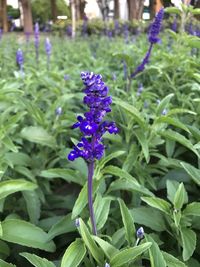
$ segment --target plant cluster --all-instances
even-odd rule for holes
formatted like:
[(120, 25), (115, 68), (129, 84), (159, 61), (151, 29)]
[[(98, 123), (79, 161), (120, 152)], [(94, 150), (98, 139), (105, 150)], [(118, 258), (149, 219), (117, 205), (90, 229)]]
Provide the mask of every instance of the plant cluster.
[[(23, 40), (13, 32), (10, 36), (2, 35), (0, 41), (0, 119), (1, 123), (0, 136), (0, 267), (24, 266), (51, 267), (148, 267), (198, 267), (200, 254), (199, 248), (200, 228), (199, 224), (200, 208), (199, 196), (200, 176), (199, 166), (200, 162), (200, 107), (199, 38), (185, 33), (180, 34), (168, 29), (159, 35), (161, 42), (157, 39), (159, 32), (155, 29), (149, 33), (154, 35), (154, 47), (144, 69), (132, 78), (131, 75), (140, 63), (153, 39), (141, 34), (125, 43), (123, 36), (114, 38), (89, 36), (79, 37), (75, 40), (50, 36), (46, 39), (36, 25), (34, 37), (27, 36)], [(93, 188), (89, 187), (92, 178)], [(110, 107), (112, 101), (112, 113)]]

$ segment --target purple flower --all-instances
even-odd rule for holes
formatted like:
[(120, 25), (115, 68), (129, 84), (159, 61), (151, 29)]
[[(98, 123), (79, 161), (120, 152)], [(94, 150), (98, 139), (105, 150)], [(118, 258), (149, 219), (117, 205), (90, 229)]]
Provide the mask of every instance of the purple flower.
[(58, 117), (59, 116), (62, 114), (62, 107), (57, 107), (55, 111), (55, 113)]
[(17, 65), (21, 68), (24, 62), (24, 58), (22, 50), (19, 48), (16, 53), (16, 61)]
[(78, 217), (75, 221), (75, 225), (76, 227), (80, 227), (80, 221)]
[(149, 34), (149, 38), (148, 39), (150, 43), (155, 44), (153, 43), (157, 43), (161, 40), (158, 37), (158, 36), (160, 32), (163, 18), (164, 14), (164, 8), (161, 8), (158, 13), (157, 13), (155, 18), (151, 26)]
[(67, 36), (71, 37), (72, 35), (72, 26), (70, 25), (68, 25), (66, 29)]
[(107, 263), (106, 262), (104, 267), (109, 267), (111, 266)]
[(143, 227), (141, 227), (137, 230), (136, 235), (138, 239), (143, 239), (144, 237), (144, 231)]
[(84, 158), (87, 162), (92, 162), (96, 159), (101, 159), (104, 153), (104, 146), (102, 143), (102, 136), (107, 132), (116, 134), (119, 131), (114, 122), (106, 121), (102, 121), (106, 113), (110, 112), (111, 110), (110, 106), (112, 102), (111, 96), (107, 96), (108, 92), (108, 88), (103, 81), (101, 75), (87, 72), (82, 72), (81, 75), (82, 80), (85, 86), (84, 91), (86, 95), (83, 100), (83, 103), (89, 107), (89, 111), (83, 114), (85, 116), (77, 116), (77, 122), (71, 128), (79, 128), (83, 136), (82, 136), (81, 140), (73, 149), (68, 155), (68, 159), (72, 161), (79, 157)]
[(52, 46), (50, 42), (49, 38), (46, 38), (45, 43), (45, 47), (46, 53), (49, 57), (51, 53)]
[(148, 64), (150, 56), (151, 56), (152, 49), (154, 44), (159, 42), (160, 40), (158, 37), (159, 32), (160, 34), (161, 25), (164, 13), (164, 9), (162, 7), (159, 12), (157, 14), (151, 26), (149, 31), (149, 35), (148, 39), (150, 44), (149, 47), (149, 48), (145, 56), (140, 64), (136, 69), (131, 75), (131, 78), (134, 78), (138, 73), (142, 72), (145, 68), (146, 64)]
[(137, 94), (137, 96), (140, 96), (143, 90), (143, 84), (141, 82), (138, 87)]

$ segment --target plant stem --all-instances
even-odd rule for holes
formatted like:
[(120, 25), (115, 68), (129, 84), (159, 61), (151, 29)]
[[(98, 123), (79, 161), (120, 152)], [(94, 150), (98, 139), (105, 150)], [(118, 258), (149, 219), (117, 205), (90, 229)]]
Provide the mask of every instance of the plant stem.
[(93, 231), (94, 236), (95, 235), (97, 235), (97, 232), (95, 219), (93, 205), (92, 192), (93, 192), (92, 188), (93, 190), (93, 182), (94, 166), (94, 161), (92, 161), (88, 163), (88, 201), (90, 217)]

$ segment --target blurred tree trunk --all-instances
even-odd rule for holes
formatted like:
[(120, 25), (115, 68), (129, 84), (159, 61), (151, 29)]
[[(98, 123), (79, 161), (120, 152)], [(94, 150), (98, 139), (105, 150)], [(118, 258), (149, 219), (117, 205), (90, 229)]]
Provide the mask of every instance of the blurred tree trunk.
[(80, 0), (80, 7), (79, 5), (80, 9), (80, 19), (82, 19), (83, 21), (85, 14), (84, 10), (85, 10), (86, 1), (84, 0)]
[(20, 0), (21, 4), (22, 4), (23, 16), (24, 32), (27, 33), (32, 33), (33, 31), (33, 27), (32, 14), (30, 0)]
[(7, 0), (0, 0), (0, 15), (2, 23), (3, 31), (6, 32), (8, 31), (8, 27), (7, 14)]
[(56, 0), (51, 0), (51, 7), (52, 19), (55, 24), (57, 17), (57, 9)]
[(142, 17), (143, 10), (144, 4), (144, 0), (127, 0), (128, 8), (128, 14), (129, 20), (140, 20)]
[(98, 5), (100, 10), (102, 14), (103, 19), (104, 21), (108, 19), (109, 9), (109, 0), (97, 0)]
[(119, 19), (119, 14), (120, 16), (119, 11), (119, 0), (114, 0), (114, 17), (115, 19)]
[(76, 3), (75, 1), (77, 0), (71, 0), (71, 5), (70, 3), (71, 8), (71, 12), (72, 26), (72, 38), (74, 38), (76, 33)]

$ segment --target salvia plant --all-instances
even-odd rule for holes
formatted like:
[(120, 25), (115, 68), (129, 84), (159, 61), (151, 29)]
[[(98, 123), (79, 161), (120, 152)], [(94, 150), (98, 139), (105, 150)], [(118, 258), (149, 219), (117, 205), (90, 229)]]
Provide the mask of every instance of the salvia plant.
[(82, 136), (81, 140), (73, 149), (68, 155), (68, 159), (72, 161), (79, 157), (83, 158), (87, 161), (88, 167), (88, 202), (90, 214), (90, 217), (94, 234), (97, 235), (97, 230), (95, 220), (93, 207), (92, 192), (92, 184), (94, 172), (95, 164), (95, 160), (100, 160), (103, 156), (105, 147), (102, 142), (103, 135), (107, 132), (111, 134), (118, 134), (118, 129), (115, 123), (109, 121), (103, 120), (107, 112), (111, 112), (110, 106), (112, 102), (112, 97), (107, 95), (109, 90), (103, 81), (101, 75), (87, 72), (82, 72), (81, 75), (82, 80), (85, 86), (84, 92), (86, 95), (83, 100), (84, 104), (85, 104), (89, 107), (89, 111), (84, 113), (84, 117), (79, 115), (77, 118), (78, 122), (76, 122), (71, 128), (79, 128), (83, 136)]

